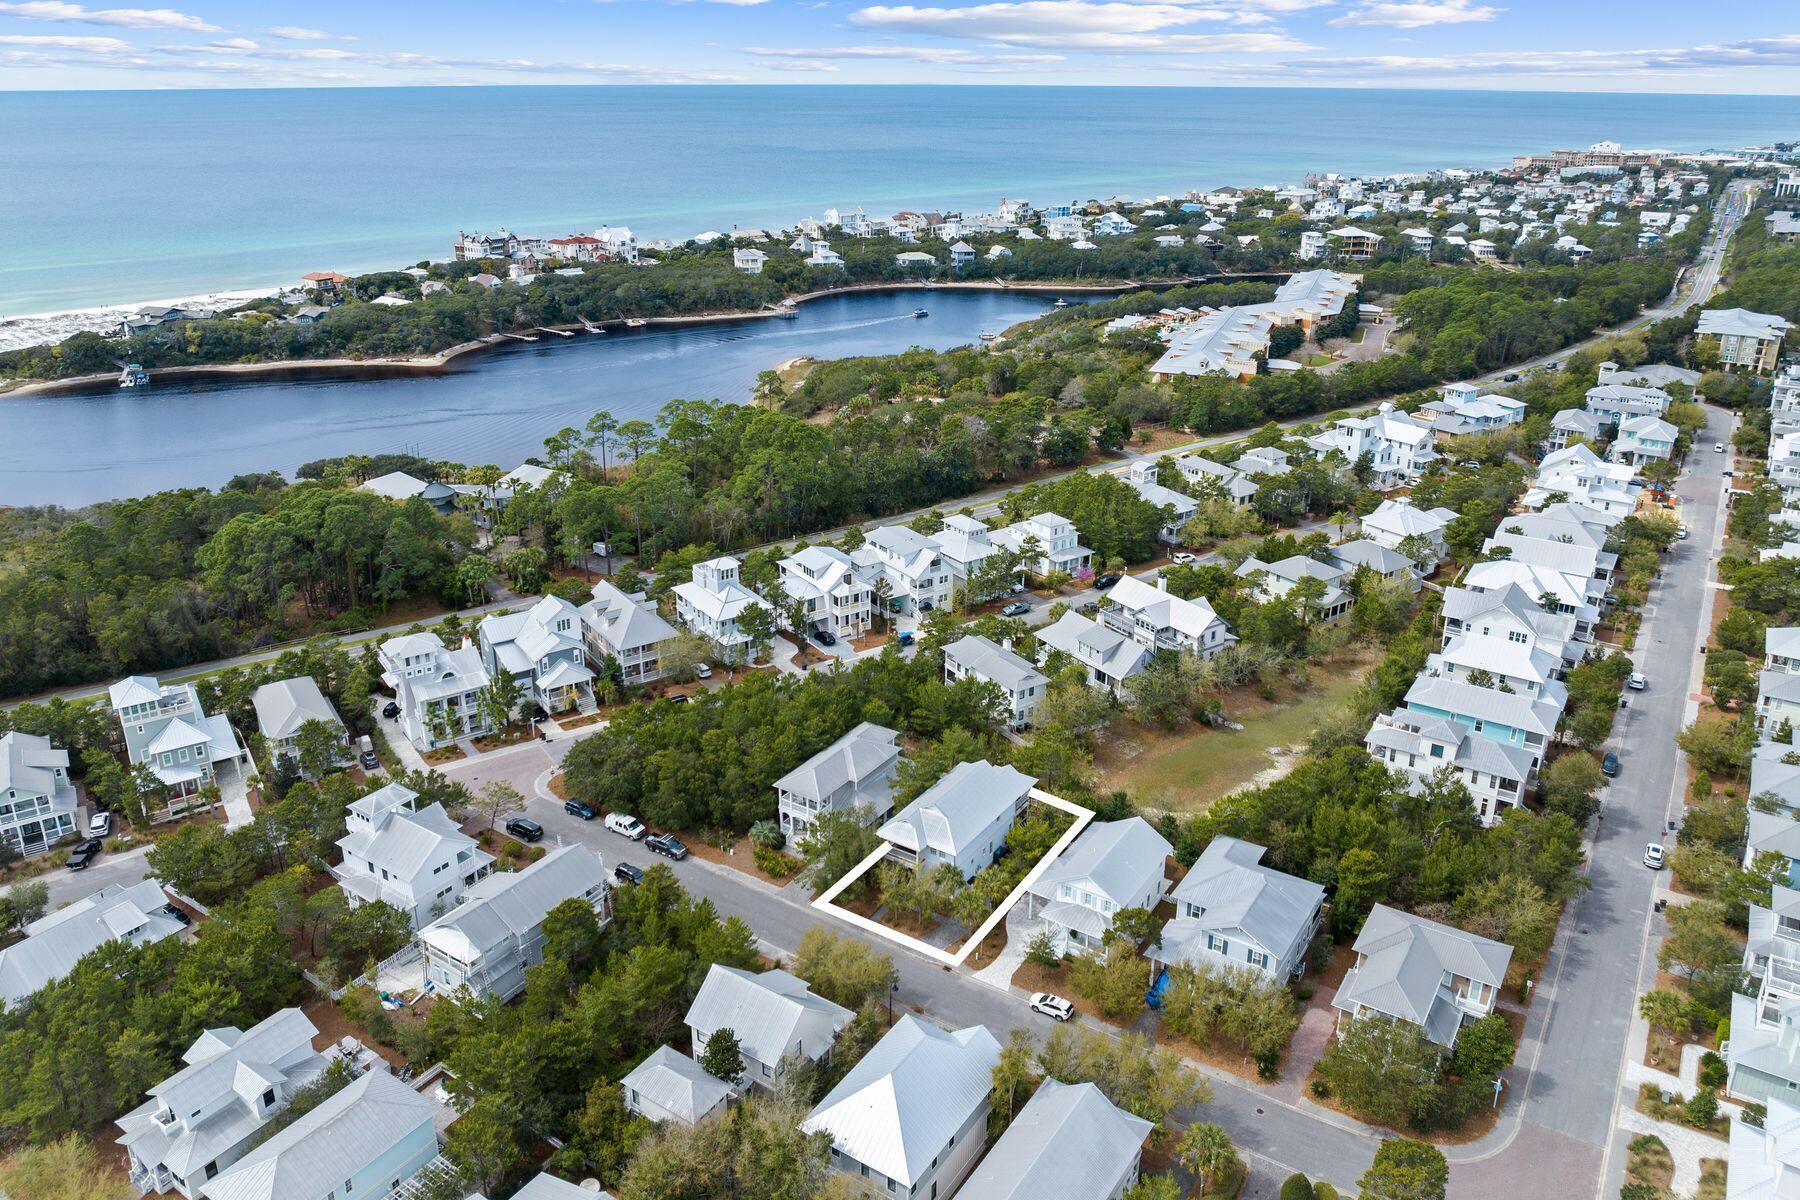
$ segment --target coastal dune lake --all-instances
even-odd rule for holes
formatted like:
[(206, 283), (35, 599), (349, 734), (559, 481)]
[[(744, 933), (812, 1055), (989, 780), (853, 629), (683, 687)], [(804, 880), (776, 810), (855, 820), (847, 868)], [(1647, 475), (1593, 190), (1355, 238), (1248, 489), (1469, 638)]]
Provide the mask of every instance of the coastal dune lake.
[(579, 426), (603, 407), (619, 419), (652, 418), (671, 398), (746, 401), (758, 373), (801, 355), (824, 359), (899, 352), (913, 345), (945, 350), (1050, 311), (1052, 295), (980, 291), (906, 291), (833, 296), (800, 305), (795, 320), (761, 319), (706, 326), (631, 330), (518, 343), (463, 360), (458, 369), (440, 376), (360, 380), (286, 380), (266, 382), (155, 382), (149, 388), (0, 400), (0, 505), (76, 505), (185, 486), (219, 486), (241, 473), (274, 469), (289, 474), (304, 461), (351, 453), (414, 452), (435, 458), (512, 467), (542, 449), (543, 438), (566, 426)]

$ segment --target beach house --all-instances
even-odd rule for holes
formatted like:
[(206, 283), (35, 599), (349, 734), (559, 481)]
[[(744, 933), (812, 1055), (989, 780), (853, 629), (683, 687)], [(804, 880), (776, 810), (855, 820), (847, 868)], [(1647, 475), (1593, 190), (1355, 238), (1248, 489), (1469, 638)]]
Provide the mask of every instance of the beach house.
[(869, 821), (885, 820), (891, 812), (895, 775), (901, 754), (896, 730), (864, 721), (776, 781), (778, 816), (783, 834), (795, 844), (805, 836), (822, 813), (864, 811)]
[(946, 683), (968, 677), (995, 686), (1001, 692), (1007, 723), (1014, 729), (1025, 729), (1045, 692), (1048, 680), (1031, 662), (987, 638), (976, 635), (968, 635), (942, 648)]
[(129, 763), (147, 767), (173, 800), (188, 797), (215, 783), (223, 769), (235, 774), (246, 753), (224, 714), (207, 715), (193, 683), (163, 685), (153, 676), (133, 676), (112, 685), (108, 692), (110, 705), (121, 725)]
[(23, 926), (23, 938), (0, 949), (0, 1008), (15, 1007), (52, 982), (66, 977), (82, 958), (112, 940), (140, 946), (180, 933), (186, 926), (171, 911), (159, 881), (149, 877), (133, 884), (111, 884)]
[(662, 655), (668, 643), (678, 636), (677, 630), (665, 621), (642, 592), (626, 593), (604, 578), (591, 586), (592, 599), (579, 608), (583, 638), (589, 660), (595, 663), (617, 662), (623, 683), (629, 686), (648, 684), (661, 678), (663, 673)]
[(468, 889), (490, 873), (495, 859), (461, 831), (439, 802), (417, 809), (418, 793), (392, 782), (347, 805), (346, 834), (337, 842), (343, 860), (331, 869), (351, 908), (380, 900), (405, 913), (416, 929), (459, 904)]
[(548, 714), (575, 709), (590, 711), (595, 707), (594, 672), (587, 666), (582, 616), (572, 603), (557, 596), (544, 596), (524, 612), (495, 614), (484, 617), (477, 627), (483, 664), (490, 676), (509, 675), (518, 686), (525, 705), (534, 704)]
[(693, 566), (691, 581), (675, 585), (674, 592), (677, 620), (688, 629), (705, 637), (714, 643), (721, 658), (728, 662), (747, 662), (755, 646), (740, 622), (748, 610), (759, 608), (773, 615), (767, 602), (740, 584), (741, 562), (734, 557), (723, 556)]
[(1026, 918), (1040, 921), (1057, 948), (1069, 953), (1102, 945), (1121, 909), (1154, 910), (1165, 896), (1167, 861), (1174, 849), (1144, 819), (1133, 817), (1118, 821), (1090, 823), (1032, 884), (1026, 896)]
[(264, 684), (252, 694), (252, 706), (257, 716), (258, 728), (271, 761), (285, 757), (304, 776), (309, 774), (301, 757), (301, 729), (309, 724), (316, 724), (331, 738), (336, 747), (327, 766), (349, 758), (348, 734), (334, 706), (309, 675)]
[(1155, 1126), (1116, 1107), (1094, 1083), (1070, 1084), (1046, 1077), (963, 1186), (963, 1195), (982, 1200), (1117, 1200), (1138, 1181), (1143, 1144)]
[(378, 651), (383, 683), (394, 690), (400, 709), (398, 720), (403, 733), (416, 746), (428, 750), (464, 738), (491, 732), (493, 726), (482, 699), (491, 679), (478, 650), (466, 644), (451, 650), (436, 633), (412, 633), (382, 642)]
[(873, 585), (859, 573), (851, 556), (832, 546), (810, 546), (778, 562), (780, 585), (788, 607), (777, 615), (788, 625), (798, 616), (805, 618), (800, 632), (804, 637), (823, 630), (844, 639), (862, 636), (871, 628), (875, 597)]
[(1353, 944), (1357, 959), (1335, 994), (1332, 1005), (1350, 1019), (1373, 1013), (1419, 1026), (1430, 1040), (1449, 1049), (1462, 1026), (1493, 1012), (1512, 954), (1511, 946), (1376, 903)]
[(1305, 968), (1306, 952), (1323, 919), (1325, 891), (1320, 885), (1270, 868), (1261, 861), (1267, 850), (1254, 843), (1223, 835), (1215, 836), (1171, 894), (1176, 915), (1164, 924), (1158, 944), (1146, 952), (1149, 959), (1166, 967), (1180, 965), (1206, 970), (1248, 969), (1279, 983), (1298, 976)]
[(0, 735), (0, 839), (18, 855), (39, 854), (61, 839), (74, 834), (79, 797), (69, 775), (69, 752), (54, 747), (49, 738), (14, 730)]
[(1011, 767), (981, 761), (959, 763), (907, 807), (878, 828), (878, 836), (888, 844), (888, 859), (929, 872), (941, 864), (952, 864), (964, 879), (970, 879), (996, 859), (1013, 824), (1025, 815), (1036, 780)]
[(819, 1063), (829, 1057), (835, 1037), (854, 1016), (851, 1011), (812, 993), (805, 982), (785, 970), (777, 969), (759, 973), (713, 963), (684, 1019), (696, 1055), (702, 1053), (709, 1039), (719, 1030), (728, 1030), (736, 1037), (740, 1050), (744, 1084), (773, 1090), (785, 1072), (797, 1064)]

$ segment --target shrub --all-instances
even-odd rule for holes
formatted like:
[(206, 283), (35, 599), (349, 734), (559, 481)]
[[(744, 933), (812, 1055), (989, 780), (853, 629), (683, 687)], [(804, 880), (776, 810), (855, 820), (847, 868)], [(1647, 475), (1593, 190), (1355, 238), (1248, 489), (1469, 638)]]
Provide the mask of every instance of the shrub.
[(776, 821), (764, 819), (755, 822), (749, 827), (748, 836), (754, 846), (771, 850), (781, 850), (785, 843), (785, 836)]
[(1314, 1096), (1321, 1099), (1329, 1098), (1332, 1093), (1331, 1085), (1327, 1079), (1321, 1077), (1312, 1079), (1311, 1090)]
[(776, 877), (786, 877), (794, 873), (800, 864), (797, 860), (774, 849), (759, 845), (753, 845), (753, 856), (757, 868), (764, 873)]
[(1025, 955), (1026, 963), (1045, 969), (1053, 969), (1061, 963), (1061, 956), (1056, 952), (1053, 939), (1047, 931), (1041, 930), (1029, 941)]
[(1684, 1115), (1689, 1124), (1702, 1129), (1709, 1127), (1718, 1112), (1719, 1101), (1713, 1092), (1701, 1090), (1685, 1102)]
[(1303, 1174), (1293, 1174), (1283, 1183), (1279, 1195), (1279, 1200), (1316, 1200), (1316, 1192), (1311, 1182)]
[(1728, 1079), (1728, 1068), (1724, 1059), (1713, 1051), (1707, 1051), (1701, 1056), (1698, 1080), (1702, 1086), (1715, 1089), (1724, 1087)]

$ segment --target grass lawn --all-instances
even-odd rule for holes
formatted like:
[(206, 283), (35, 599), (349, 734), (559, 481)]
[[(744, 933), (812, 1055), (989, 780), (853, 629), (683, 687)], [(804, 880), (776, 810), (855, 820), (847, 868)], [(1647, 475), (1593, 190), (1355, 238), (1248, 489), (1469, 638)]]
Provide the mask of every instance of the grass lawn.
[(1254, 783), (1258, 777), (1281, 767), (1292, 755), (1276, 753), (1304, 746), (1323, 716), (1348, 699), (1378, 659), (1378, 651), (1373, 647), (1344, 653), (1312, 667), (1310, 686), (1268, 702), (1248, 691), (1225, 698), (1226, 716), (1244, 725), (1242, 732), (1188, 725), (1167, 733), (1128, 722), (1101, 750), (1098, 759), (1103, 771), (1098, 790), (1124, 789), (1144, 806), (1180, 813), (1199, 813), (1220, 797)]

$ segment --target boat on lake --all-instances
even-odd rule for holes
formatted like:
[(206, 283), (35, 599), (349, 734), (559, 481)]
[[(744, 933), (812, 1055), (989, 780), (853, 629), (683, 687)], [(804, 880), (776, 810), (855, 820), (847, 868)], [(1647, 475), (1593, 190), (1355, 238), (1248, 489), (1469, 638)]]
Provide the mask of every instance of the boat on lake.
[(147, 371), (139, 364), (132, 363), (124, 365), (117, 384), (121, 388), (130, 388), (148, 385), (149, 379)]
[(913, 318), (924, 318), (929, 315), (928, 310), (922, 307), (914, 310), (912, 314)]

